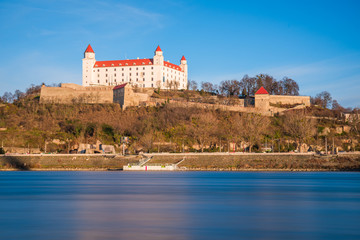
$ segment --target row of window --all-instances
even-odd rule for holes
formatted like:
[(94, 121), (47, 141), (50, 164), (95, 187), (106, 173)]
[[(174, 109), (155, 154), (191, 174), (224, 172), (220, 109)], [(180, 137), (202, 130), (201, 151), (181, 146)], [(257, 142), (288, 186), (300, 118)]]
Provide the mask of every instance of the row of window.
[[(114, 71), (118, 70), (116, 69), (118, 68), (113, 68)], [(124, 71), (124, 68), (122, 68), (121, 71)], [(133, 68), (129, 68), (130, 72), (132, 69)], [(100, 69), (97, 69), (98, 72), (100, 72)], [(145, 70), (145, 67), (143, 67), (143, 70)], [(151, 67), (151, 70), (153, 70), (153, 67)], [(108, 71), (108, 69), (105, 69), (105, 71)], [(92, 71), (95, 72), (95, 69)], [(138, 70), (138, 68), (135, 69)]]
[[(140, 73), (140, 76), (145, 76), (145, 72), (141, 72), (143, 73)], [(129, 76), (132, 76), (132, 73), (129, 73)], [(139, 76), (139, 73), (136, 73), (136, 76)], [(108, 74), (105, 74), (105, 77), (108, 77)], [(98, 74), (97, 77), (100, 77), (100, 74)], [(116, 73), (115, 72), (114, 77), (116, 77)], [(151, 75), (154, 75), (152, 71)], [(122, 76), (124, 76), (124, 73), (122, 73)]]

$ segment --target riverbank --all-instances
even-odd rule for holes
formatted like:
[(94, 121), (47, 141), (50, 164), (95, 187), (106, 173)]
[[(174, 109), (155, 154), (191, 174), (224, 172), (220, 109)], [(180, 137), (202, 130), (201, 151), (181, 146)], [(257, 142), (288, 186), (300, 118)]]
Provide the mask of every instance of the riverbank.
[(97, 171), (122, 170), (124, 165), (137, 164), (141, 160), (145, 158), (150, 158), (146, 164), (153, 165), (177, 164), (178, 170), (201, 171), (360, 171), (360, 152), (354, 152), (352, 153), (342, 153), (336, 156), (314, 156), (314, 154), (306, 153), (302, 154), (298, 153), (268, 153), (264, 154), (230, 153), (184, 153), (178, 154), (166, 153), (123, 156), (119, 155), (70, 154), (41, 154), (19, 155), (0, 155), (0, 171), (19, 170), (54, 171)]

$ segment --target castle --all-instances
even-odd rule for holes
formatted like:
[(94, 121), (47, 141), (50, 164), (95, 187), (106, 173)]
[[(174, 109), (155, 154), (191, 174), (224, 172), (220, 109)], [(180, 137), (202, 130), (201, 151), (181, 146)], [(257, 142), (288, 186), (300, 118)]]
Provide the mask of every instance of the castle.
[(186, 58), (183, 56), (180, 61), (180, 65), (177, 65), (164, 60), (163, 52), (159, 46), (155, 49), (155, 54), (153, 58), (123, 60), (97, 61), (95, 58), (95, 53), (90, 45), (90, 43), (84, 53), (82, 68), (82, 84), (84, 87), (91, 86), (114, 86), (127, 83), (135, 87), (146, 88), (154, 88), (179, 90), (187, 88), (188, 74), (188, 67)]
[(289, 109), (296, 109), (310, 106), (310, 96), (304, 96), (270, 95), (262, 86), (248, 102), (241, 98), (232, 106), (221, 104), (216, 96), (213, 104), (208, 103), (178, 100), (160, 99), (153, 97), (154, 88), (165, 89), (180, 90), (187, 89), (187, 77), (188, 69), (187, 62), (184, 56), (180, 59), (180, 65), (176, 65), (164, 60), (163, 53), (159, 45), (156, 49), (154, 57), (146, 59), (119, 60), (109, 61), (96, 61), (94, 52), (90, 43), (84, 53), (84, 57), (82, 67), (82, 86), (71, 83), (64, 83), (59, 87), (46, 87), (44, 84), (41, 89), (40, 98), (40, 103), (60, 103), (65, 104), (88, 103), (99, 103), (103, 104), (114, 103), (119, 103), (122, 108), (133, 106), (155, 106), (169, 102), (182, 106), (189, 106), (205, 108), (214, 108), (232, 111), (247, 112), (254, 112), (271, 115), (285, 111)]

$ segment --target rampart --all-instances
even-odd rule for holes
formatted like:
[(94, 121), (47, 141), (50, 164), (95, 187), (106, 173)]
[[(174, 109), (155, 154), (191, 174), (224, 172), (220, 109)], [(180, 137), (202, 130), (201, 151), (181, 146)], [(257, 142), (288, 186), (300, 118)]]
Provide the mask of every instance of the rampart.
[(75, 84), (68, 83), (64, 84), (61, 84), (61, 87), (47, 87), (43, 85), (41, 88), (40, 99), (40, 103), (60, 103), (64, 104), (85, 103), (113, 103), (113, 86), (99, 86), (85, 87)]
[(278, 95), (270, 95), (269, 99), (269, 103), (272, 104), (291, 105), (299, 105), (310, 106), (310, 96), (296, 96)]

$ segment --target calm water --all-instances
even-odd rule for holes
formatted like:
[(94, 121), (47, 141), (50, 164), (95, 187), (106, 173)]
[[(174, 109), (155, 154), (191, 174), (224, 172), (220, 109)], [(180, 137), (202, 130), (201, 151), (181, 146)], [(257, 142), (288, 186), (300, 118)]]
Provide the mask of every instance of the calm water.
[(0, 172), (0, 239), (87, 239), (244, 239), (360, 239), (360, 173), (331, 173), (221, 172), (38, 172)]

